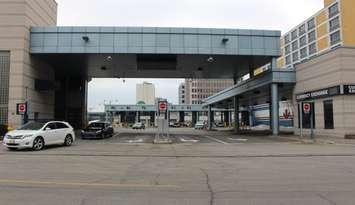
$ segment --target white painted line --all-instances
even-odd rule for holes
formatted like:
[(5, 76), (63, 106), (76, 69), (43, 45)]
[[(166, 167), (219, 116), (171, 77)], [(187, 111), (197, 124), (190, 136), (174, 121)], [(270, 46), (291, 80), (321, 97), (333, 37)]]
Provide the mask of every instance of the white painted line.
[(141, 143), (145, 141), (143, 139), (139, 139), (137, 140), (129, 140), (128, 143)]
[(194, 143), (199, 142), (199, 140), (189, 139), (185, 139), (181, 137), (180, 136), (180, 140), (183, 142), (193, 142)]
[(229, 138), (229, 140), (237, 141), (244, 142), (248, 141), (248, 139), (236, 138)]
[(208, 136), (203, 136), (211, 140), (224, 144), (230, 144), (228, 143), (215, 138)]

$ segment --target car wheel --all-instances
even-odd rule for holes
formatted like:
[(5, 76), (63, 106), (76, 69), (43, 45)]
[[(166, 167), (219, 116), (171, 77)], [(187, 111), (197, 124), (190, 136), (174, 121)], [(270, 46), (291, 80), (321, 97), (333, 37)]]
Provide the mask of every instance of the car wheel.
[(67, 135), (65, 138), (65, 140), (64, 145), (67, 146), (71, 146), (73, 142), (73, 139), (71, 135)]
[(45, 145), (43, 138), (39, 137), (38, 137), (33, 141), (33, 145), (32, 149), (35, 151), (39, 151), (43, 149), (44, 147), (44, 143)]

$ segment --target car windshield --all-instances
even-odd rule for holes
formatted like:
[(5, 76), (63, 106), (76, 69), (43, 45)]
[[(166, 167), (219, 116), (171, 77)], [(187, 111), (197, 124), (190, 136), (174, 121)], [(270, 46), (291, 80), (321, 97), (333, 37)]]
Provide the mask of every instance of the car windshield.
[(104, 123), (91, 123), (88, 127), (88, 128), (95, 129), (95, 128), (98, 129), (104, 128)]
[(18, 130), (39, 130), (47, 123), (35, 122), (30, 122), (26, 124), (19, 128)]

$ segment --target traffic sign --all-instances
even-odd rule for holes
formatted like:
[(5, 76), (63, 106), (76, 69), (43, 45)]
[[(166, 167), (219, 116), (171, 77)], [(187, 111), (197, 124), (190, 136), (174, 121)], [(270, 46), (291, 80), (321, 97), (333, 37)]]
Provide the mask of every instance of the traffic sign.
[(167, 109), (167, 102), (159, 102), (159, 111), (166, 111)]
[(303, 106), (303, 111), (305, 114), (309, 114), (311, 109), (311, 104), (309, 103), (304, 103)]
[(25, 115), (27, 112), (27, 103), (18, 103), (17, 106), (17, 115)]

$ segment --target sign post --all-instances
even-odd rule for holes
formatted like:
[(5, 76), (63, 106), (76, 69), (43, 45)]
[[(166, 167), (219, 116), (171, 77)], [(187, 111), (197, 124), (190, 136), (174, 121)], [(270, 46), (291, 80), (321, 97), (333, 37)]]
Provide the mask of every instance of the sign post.
[(23, 124), (26, 124), (28, 121), (28, 103), (26, 102), (22, 103), (17, 103), (16, 106), (16, 114), (18, 115), (22, 115), (23, 117), (22, 116), (23, 120)]
[[(313, 103), (315, 102), (303, 102), (301, 103), (302, 107), (301, 116), (302, 117), (301, 124), (302, 122), (301, 127), (301, 131), (302, 133), (303, 125), (303, 113), (307, 115), (309, 115), (310, 119), (311, 138), (312, 139), (314, 139), (314, 123), (313, 118), (314, 120)], [(302, 134), (303, 136), (303, 133)]]
[(169, 112), (168, 107), (168, 102), (165, 100), (160, 100), (162, 101), (158, 101), (157, 108), (157, 117), (158, 131), (155, 138), (154, 143), (159, 144), (168, 144), (172, 143), (172, 142), (169, 137), (169, 121), (168, 116)]

